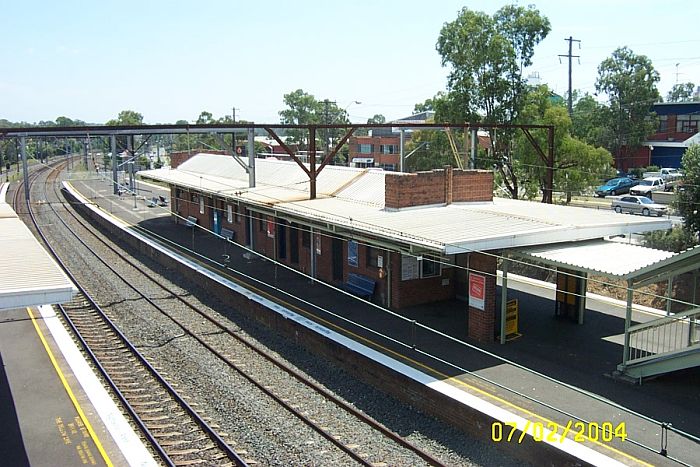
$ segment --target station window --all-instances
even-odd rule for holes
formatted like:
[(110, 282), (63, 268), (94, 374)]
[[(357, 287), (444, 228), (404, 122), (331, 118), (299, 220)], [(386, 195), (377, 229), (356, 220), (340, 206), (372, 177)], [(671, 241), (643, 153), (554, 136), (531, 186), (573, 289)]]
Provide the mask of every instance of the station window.
[(239, 207), (240, 206), (236, 205), (234, 207), (233, 205), (234, 213), (234, 218), (236, 223), (240, 223), (240, 214)]
[(227, 219), (228, 223), (233, 223), (233, 206), (229, 204), (227, 204)]
[(193, 193), (191, 195), (191, 200), (194, 204), (195, 203), (199, 201), (199, 198), (197, 194)]
[(421, 262), (421, 277), (423, 278), (439, 276), (441, 272), (441, 266), (439, 262), (434, 261), (424, 258)]
[(378, 267), (378, 259), (380, 251), (379, 249), (373, 248), (368, 246), (365, 248), (366, 254), (366, 267)]
[(200, 197), (199, 200), (199, 212), (200, 214), (204, 214), (205, 210), (205, 201), (203, 197)]

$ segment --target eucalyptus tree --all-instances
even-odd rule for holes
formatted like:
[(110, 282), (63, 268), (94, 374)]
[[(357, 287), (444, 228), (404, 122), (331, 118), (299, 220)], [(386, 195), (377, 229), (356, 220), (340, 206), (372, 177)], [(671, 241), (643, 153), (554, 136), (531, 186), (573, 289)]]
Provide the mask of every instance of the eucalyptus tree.
[(700, 100), (695, 94), (695, 85), (691, 81), (686, 83), (679, 83), (674, 85), (667, 95), (666, 100), (668, 102), (676, 102), (695, 101)]
[(598, 68), (598, 77), (595, 84), (597, 92), (606, 94), (609, 100), (603, 123), (610, 131), (605, 145), (616, 157), (619, 165), (624, 152), (633, 152), (657, 127), (657, 122), (651, 109), (653, 104), (661, 100), (657, 87), (660, 77), (649, 58), (643, 55), (637, 55), (626, 46), (615, 50), (610, 57), (601, 62)]
[[(452, 122), (479, 121), (490, 124), (517, 124), (524, 97), (528, 90), (522, 75), (523, 69), (531, 64), (536, 45), (547, 36), (551, 29), (550, 21), (533, 6), (506, 5), (492, 16), (463, 7), (454, 21), (446, 23), (441, 30), (436, 47), (442, 58), (442, 65), (450, 67), (446, 94), (435, 101), (436, 121), (448, 121)], [(512, 151), (513, 131), (491, 131), (492, 153), (496, 156), (495, 164), (510, 195), (514, 198), (518, 197), (518, 177), (514, 165), (514, 156)]]

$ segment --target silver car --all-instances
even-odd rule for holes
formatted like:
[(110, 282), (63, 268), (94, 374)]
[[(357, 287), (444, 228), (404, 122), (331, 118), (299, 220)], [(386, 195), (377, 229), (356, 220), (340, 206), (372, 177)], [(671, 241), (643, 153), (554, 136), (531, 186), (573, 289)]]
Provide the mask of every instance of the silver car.
[(648, 217), (653, 214), (659, 217), (668, 213), (668, 206), (655, 203), (649, 198), (642, 196), (623, 196), (612, 202), (611, 207), (613, 209), (618, 213), (628, 212), (629, 213), (638, 213)]

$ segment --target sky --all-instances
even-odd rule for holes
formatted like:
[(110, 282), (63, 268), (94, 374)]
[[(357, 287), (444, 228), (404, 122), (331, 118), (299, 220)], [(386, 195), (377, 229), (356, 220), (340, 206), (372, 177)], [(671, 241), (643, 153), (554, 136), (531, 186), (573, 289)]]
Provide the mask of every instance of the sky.
[[(4, 19), (0, 43), (0, 119), (33, 123), (62, 116), (102, 124), (127, 108), (142, 113), (145, 123), (173, 123), (178, 120), (195, 121), (202, 110), (210, 111), (216, 119), (235, 111), (237, 118), (258, 123), (278, 123), (284, 95), (300, 88), (320, 100), (329, 99), (348, 112), (351, 122), (361, 123), (378, 113), (391, 120), (411, 115), (415, 105), (446, 89), (448, 68), (442, 67), (435, 45), (443, 24), (455, 20), (463, 7), (491, 14), (509, 2), (435, 0), (431, 2), (410, 0), (298, 1), (180, 0), (83, 0), (0, 0)], [(538, 72), (543, 82), (562, 96), (568, 91), (567, 60), (557, 56), (568, 52), (568, 36), (582, 41), (574, 44), (573, 89), (594, 93), (598, 65), (618, 47), (627, 46), (636, 54), (647, 56), (660, 74), (659, 90), (663, 97), (677, 81), (700, 84), (700, 39), (696, 32), (699, 7), (690, 1), (608, 0), (516, 2), (523, 6), (533, 4), (551, 21), (552, 31), (535, 49), (534, 64), (523, 73)]]

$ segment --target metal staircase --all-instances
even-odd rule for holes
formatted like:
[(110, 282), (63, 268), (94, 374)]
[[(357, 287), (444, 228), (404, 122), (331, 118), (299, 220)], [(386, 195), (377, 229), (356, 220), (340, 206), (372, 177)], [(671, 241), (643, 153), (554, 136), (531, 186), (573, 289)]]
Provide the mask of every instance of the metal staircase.
[(628, 344), (622, 364), (618, 365), (618, 371), (629, 377), (638, 379), (700, 365), (700, 308), (695, 308), (687, 311), (630, 327), (625, 340)]

